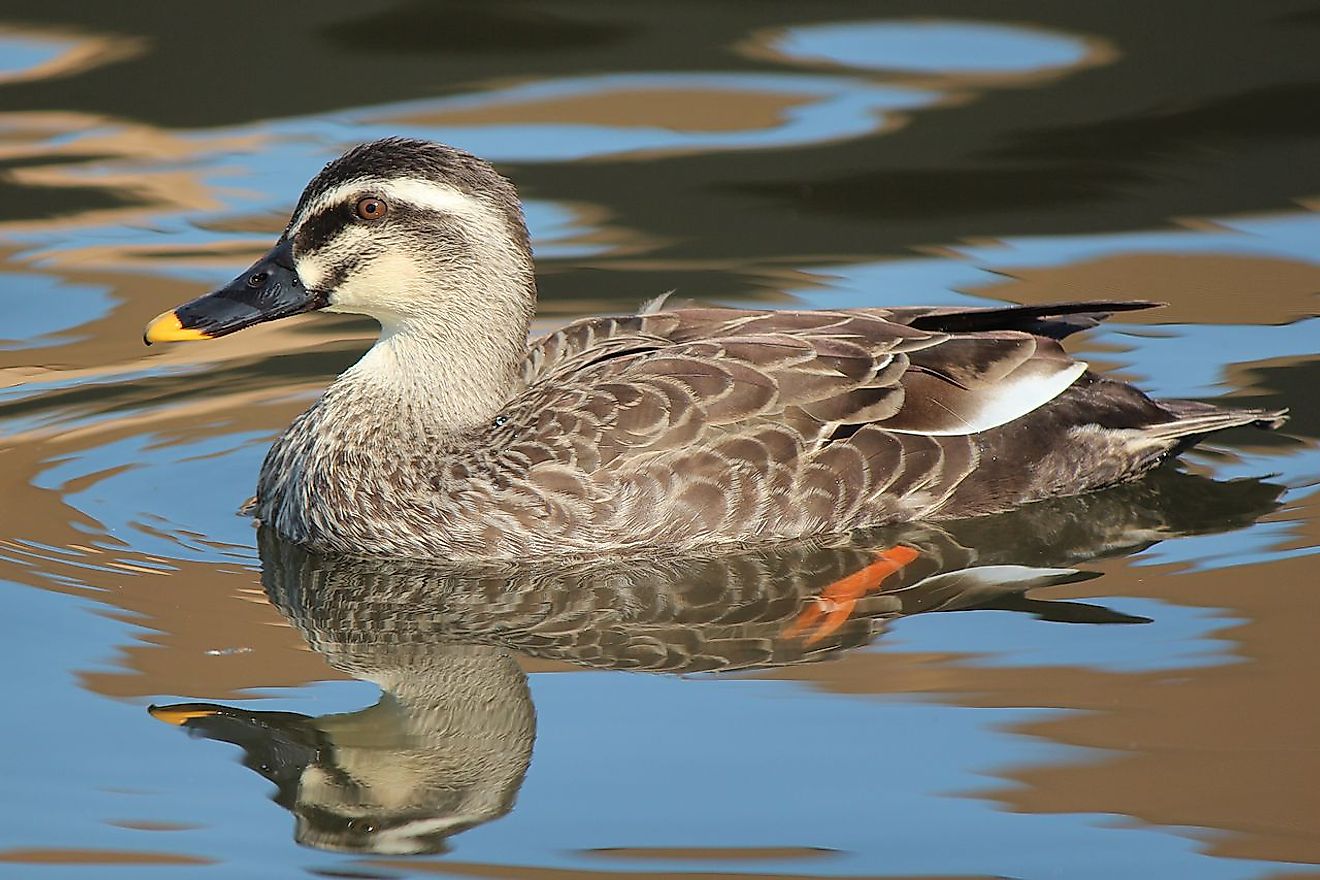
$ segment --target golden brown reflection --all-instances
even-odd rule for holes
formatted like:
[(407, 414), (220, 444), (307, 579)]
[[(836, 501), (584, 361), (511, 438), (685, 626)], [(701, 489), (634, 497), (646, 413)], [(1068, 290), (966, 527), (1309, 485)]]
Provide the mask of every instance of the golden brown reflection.
[(137, 56), (145, 51), (147, 44), (143, 38), (118, 35), (90, 35), (43, 28), (16, 28), (11, 25), (0, 25), (0, 40), (47, 46), (57, 50), (57, 54), (29, 68), (11, 71), (0, 71), (0, 85), (24, 81), (69, 78), (102, 66)]
[[(35, 113), (0, 113), (0, 130), (6, 133), (0, 141), (0, 159), (24, 162), (5, 171), (10, 180), (27, 187), (56, 189), (92, 186), (127, 203), (123, 207), (94, 208), (45, 219), (9, 219), (0, 224), (0, 233), (19, 235), (98, 227), (149, 226), (164, 211), (215, 211), (224, 207), (223, 194), (204, 181), (204, 159), (230, 151), (241, 153), (257, 151), (271, 142), (269, 134), (216, 132), (209, 137), (190, 137), (139, 123), (76, 113), (51, 111)], [(116, 247), (93, 245), (62, 262), (120, 265), (135, 262), (121, 257)], [(164, 168), (169, 163), (196, 163), (192, 168)], [(97, 172), (92, 179), (86, 175), (89, 168)]]
[[(448, 567), (396, 560), (318, 556), (262, 531), (262, 580), (269, 598), (332, 668), (378, 684), (385, 694), (376, 705), (354, 713), (315, 717), (194, 702), (151, 708), (156, 719), (243, 747), (246, 764), (278, 785), (275, 800), (296, 816), (296, 839), (317, 848), (399, 854), (441, 851), (451, 835), (509, 812), (531, 757), (536, 715), (516, 654), (583, 667), (677, 673), (762, 669), (832, 684), (830, 672), (813, 677), (804, 666), (872, 641), (894, 617), (985, 608), (1026, 612), (1065, 623), (1138, 624), (1147, 620), (1081, 601), (1035, 598), (1028, 591), (1090, 579), (1075, 563), (1143, 548), (1161, 537), (1215, 530), (1250, 521), (1274, 509), (1279, 488), (1254, 481), (1223, 483), (1165, 470), (1148, 480), (1093, 495), (1038, 504), (1010, 514), (944, 526), (907, 526), (846, 543), (803, 542), (731, 555), (654, 557), (539, 567)], [(847, 602), (838, 597), (837, 586), (900, 550), (905, 563)], [(835, 597), (822, 617), (823, 597)]]
[(1063, 299), (1096, 297), (1129, 298), (1152, 297), (1169, 302), (1169, 307), (1131, 319), (1135, 322), (1217, 324), (1284, 323), (1320, 313), (1320, 264), (1299, 261), (1220, 253), (1169, 253), (1128, 253), (1054, 266), (1025, 268), (1006, 266), (1000, 270), (1007, 276), (975, 289), (976, 294), (1021, 303), (1046, 303)]
[(808, 96), (701, 88), (648, 89), (619, 89), (601, 93), (554, 97), (535, 101), (512, 101), (462, 109), (443, 109), (386, 117), (384, 121), (406, 125), (455, 125), (570, 124), (627, 127), (661, 128), (679, 131), (729, 132), (742, 130), (771, 128), (783, 123), (789, 111), (812, 101)]
[(586, 854), (600, 857), (625, 859), (684, 860), (763, 860), (808, 859), (831, 856), (833, 850), (804, 847), (633, 847), (612, 847), (587, 850)]
[(108, 824), (126, 829), (159, 832), (171, 832), (192, 830), (203, 826), (187, 823), (154, 821), (144, 820), (112, 820)]
[[(541, 868), (452, 861), (436, 862), (422, 862), (377, 858), (365, 862), (368, 866), (455, 877), (490, 878), (494, 880), (576, 880), (581, 877), (593, 880), (722, 880), (735, 876), (741, 880), (825, 880), (839, 875), (822, 873), (816, 874), (775, 872), (771, 873), (738, 870), (736, 874), (695, 871), (623, 871)], [(888, 874), (883, 875), (886, 880), (994, 880), (990, 875), (921, 875), (916, 877)]]
[(160, 852), (59, 848), (13, 848), (0, 850), (0, 863), (39, 865), (181, 865), (213, 865), (216, 860), (182, 854)]

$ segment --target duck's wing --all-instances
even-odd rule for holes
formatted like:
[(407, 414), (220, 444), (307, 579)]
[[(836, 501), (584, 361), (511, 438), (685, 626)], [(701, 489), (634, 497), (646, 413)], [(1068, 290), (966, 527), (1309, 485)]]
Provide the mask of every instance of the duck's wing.
[(624, 484), (630, 510), (610, 514), (637, 521), (636, 532), (664, 529), (664, 540), (765, 537), (766, 522), (793, 535), (901, 519), (934, 511), (976, 467), (979, 451), (970, 436), (1009, 422), (1051, 401), (1077, 380), (1087, 366), (1070, 358), (1054, 340), (1011, 329), (962, 334), (921, 329), (888, 319), (884, 310), (772, 312), (699, 309), (579, 322), (537, 342), (529, 359), (528, 386), (506, 409), (490, 445), (504, 458), (504, 470), (527, 475), (519, 490), (542, 499), (558, 519), (579, 521), (602, 502), (601, 485), (609, 482), (617, 499)]
[(888, 310), (810, 311), (744, 311), (721, 309), (693, 309), (658, 314), (581, 320), (534, 343), (527, 364), (527, 389), (514, 406), (526, 422), (532, 411), (552, 432), (555, 412), (590, 418), (600, 438), (636, 450), (644, 437), (657, 439), (680, 425), (693, 441), (711, 429), (753, 421), (784, 420), (814, 435), (843, 427), (876, 424), (891, 432), (934, 435), (966, 435), (994, 428), (1040, 407), (1058, 395), (1083, 373), (1087, 365), (1068, 356), (1054, 340), (1023, 331), (942, 332), (892, 320)]

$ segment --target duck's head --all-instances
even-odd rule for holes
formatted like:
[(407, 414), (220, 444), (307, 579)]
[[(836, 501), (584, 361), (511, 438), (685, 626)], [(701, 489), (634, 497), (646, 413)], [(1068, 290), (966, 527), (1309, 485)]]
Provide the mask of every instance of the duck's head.
[(411, 328), (442, 332), (459, 316), (475, 316), (492, 325), (525, 325), (534, 306), (535, 290), (528, 236), (515, 188), (485, 161), (453, 147), (419, 140), (391, 138), (358, 146), (327, 165), (306, 187), (285, 230), (273, 248), (229, 284), (153, 319), (144, 331), (146, 343), (217, 338), (255, 324), (314, 310), (363, 314), (378, 319), (388, 331)]

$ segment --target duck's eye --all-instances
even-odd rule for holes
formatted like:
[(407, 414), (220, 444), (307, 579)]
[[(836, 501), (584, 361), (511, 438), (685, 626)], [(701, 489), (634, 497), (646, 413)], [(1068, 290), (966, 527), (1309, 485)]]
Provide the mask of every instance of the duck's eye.
[(388, 211), (388, 205), (382, 200), (376, 197), (367, 196), (359, 200), (355, 207), (355, 214), (361, 219), (371, 221), (379, 220), (385, 216)]

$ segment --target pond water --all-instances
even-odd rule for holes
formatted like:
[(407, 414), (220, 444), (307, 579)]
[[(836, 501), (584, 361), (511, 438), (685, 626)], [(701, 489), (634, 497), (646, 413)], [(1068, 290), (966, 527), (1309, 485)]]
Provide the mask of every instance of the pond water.
[[(168, 12), (156, 6), (7, 0), (0, 16), (0, 582), (8, 688), (0, 739), (0, 877), (113, 877), (1119, 877), (1277, 878), (1320, 875), (1320, 638), (1320, 321), (1320, 6), (1313, 2), (914, 3), (423, 3), (213, 4)], [(582, 315), (626, 311), (661, 291), (732, 305), (825, 307), (1152, 297), (1169, 307), (1116, 320), (1069, 346), (1155, 393), (1293, 409), (1282, 432), (1231, 431), (1139, 484), (976, 522), (909, 527), (852, 545), (523, 572), (451, 571), (308, 557), (236, 517), (270, 440), (370, 343), (368, 322), (319, 315), (256, 328), (212, 344), (142, 347), (147, 319), (231, 277), (270, 244), (308, 177), (347, 145), (388, 133), (442, 139), (491, 158), (522, 190), (538, 256), (541, 330)], [(810, 598), (887, 546), (918, 547), (920, 560), (844, 611)]]

